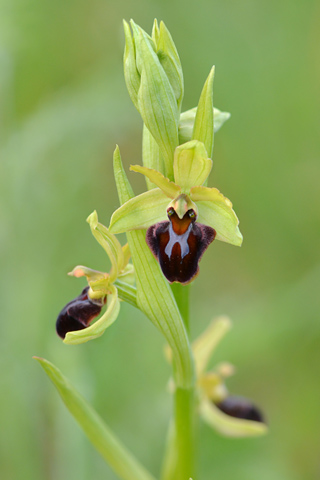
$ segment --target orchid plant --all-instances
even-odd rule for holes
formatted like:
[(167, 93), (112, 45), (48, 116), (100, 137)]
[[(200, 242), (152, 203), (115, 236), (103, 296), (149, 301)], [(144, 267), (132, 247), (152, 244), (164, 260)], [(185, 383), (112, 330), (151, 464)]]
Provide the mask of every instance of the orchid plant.
[[(53, 364), (35, 356), (55, 385), (64, 403), (83, 429), (89, 439), (122, 480), (184, 480), (195, 479), (195, 420), (198, 415), (221, 434), (233, 437), (257, 436), (265, 433), (267, 429), (260, 412), (249, 400), (229, 395), (225, 381), (233, 372), (233, 366), (226, 362), (207, 372), (208, 362), (217, 345), (231, 327), (230, 319), (223, 317), (213, 320), (203, 334), (191, 344), (189, 337), (189, 285), (199, 273), (199, 263), (208, 246), (216, 239), (238, 246), (243, 242), (238, 219), (232, 207), (232, 202), (216, 189), (206, 185), (212, 166), (214, 135), (231, 115), (214, 107), (213, 102), (214, 67), (210, 72), (202, 91), (197, 107), (181, 113), (184, 88), (182, 68), (177, 50), (170, 34), (164, 23), (155, 20), (151, 36), (133, 22), (124, 22), (125, 41), (124, 72), (128, 92), (143, 121), (143, 152), (142, 165), (131, 166), (131, 170), (146, 176), (147, 192), (135, 196), (122, 164), (119, 147), (115, 149), (113, 166), (120, 206), (113, 214), (108, 228), (100, 223), (95, 211), (87, 219), (93, 235), (110, 258), (111, 268), (109, 273), (97, 271), (84, 266), (78, 266), (69, 274), (75, 277), (86, 277), (87, 285), (78, 297), (68, 303), (57, 316), (56, 331), (66, 344), (80, 344), (99, 337), (117, 319), (122, 301), (140, 309), (166, 339), (166, 357), (172, 366), (172, 377), (169, 384), (174, 400), (174, 413), (170, 425), (162, 471), (154, 476), (131, 454), (93, 409)], [(128, 243), (122, 247), (115, 235), (126, 232)], [(98, 320), (93, 320), (106, 308)]]

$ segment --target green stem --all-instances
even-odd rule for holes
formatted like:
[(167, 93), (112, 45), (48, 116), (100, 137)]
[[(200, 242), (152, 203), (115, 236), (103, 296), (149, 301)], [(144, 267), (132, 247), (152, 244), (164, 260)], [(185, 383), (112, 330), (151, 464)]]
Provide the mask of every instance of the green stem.
[[(168, 439), (169, 443), (167, 449), (164, 463), (162, 480), (188, 480), (194, 477), (195, 430), (195, 388), (194, 387), (187, 389), (176, 387), (174, 395), (174, 428), (173, 432)], [(187, 331), (189, 332), (189, 286), (184, 286), (175, 282), (171, 287), (173, 292)], [(172, 448), (176, 453), (173, 457), (172, 453)]]
[(175, 282), (171, 286), (171, 288), (175, 298), (182, 317), (188, 334), (190, 333), (189, 322), (189, 295), (190, 285), (184, 285)]

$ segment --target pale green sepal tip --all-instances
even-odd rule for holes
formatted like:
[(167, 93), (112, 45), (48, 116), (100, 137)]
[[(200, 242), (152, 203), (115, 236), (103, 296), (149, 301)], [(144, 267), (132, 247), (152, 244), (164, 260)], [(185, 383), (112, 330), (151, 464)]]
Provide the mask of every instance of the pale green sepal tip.
[(109, 228), (112, 233), (121, 233), (133, 230), (145, 229), (154, 224), (166, 219), (166, 212), (169, 201), (168, 197), (158, 188), (155, 188), (137, 196), (127, 201), (119, 208), (112, 215)]
[[(193, 108), (180, 114), (179, 129), (178, 128), (179, 133), (179, 143), (180, 145), (189, 141), (192, 139), (193, 130), (195, 118), (196, 117), (197, 107)], [(214, 126), (214, 134), (218, 132), (223, 125), (231, 116), (231, 114), (227, 112), (223, 112), (216, 108), (213, 108)]]
[(247, 437), (254, 437), (263, 435), (267, 433), (268, 429), (265, 423), (250, 420), (242, 419), (230, 416), (221, 411), (214, 403), (206, 398), (203, 398), (200, 403), (200, 413), (204, 421), (220, 433), (228, 437), (238, 438)]
[(152, 169), (138, 165), (131, 165), (130, 170), (144, 175), (153, 183), (162, 190), (163, 193), (168, 197), (173, 199), (182, 192), (180, 186), (172, 182), (159, 172), (154, 169)]
[(92, 444), (119, 477), (123, 480), (155, 480), (153, 476), (149, 473), (121, 443), (88, 402), (79, 393), (70, 383), (68, 379), (61, 373), (61, 371), (50, 362), (45, 359), (34, 356), (33, 358), (38, 362), (53, 383), (66, 407), (78, 423)]
[(194, 139), (203, 142), (208, 153), (208, 156), (211, 157), (212, 155), (214, 136), (214, 127), (213, 104), (213, 83), (214, 77), (215, 67), (212, 68), (202, 90), (196, 113), (192, 137)]
[(154, 19), (153, 27), (152, 32), (152, 38), (155, 44), (156, 48), (157, 48), (159, 37), (160, 33), (157, 19)]
[(208, 365), (209, 361), (218, 345), (230, 329), (231, 329), (232, 325), (231, 321), (227, 316), (222, 316), (213, 320), (203, 333), (192, 343), (192, 348), (195, 360), (195, 363), (198, 376), (203, 373), (206, 369)]
[(84, 329), (67, 333), (63, 341), (65, 344), (74, 345), (84, 343), (90, 340), (100, 337), (104, 332), (116, 319), (119, 313), (120, 305), (118, 297), (117, 290), (113, 285), (109, 285), (109, 289), (111, 293), (107, 298), (107, 309), (105, 313), (94, 323), (88, 327)]
[(116, 182), (119, 199), (121, 205), (127, 201), (134, 197), (134, 193), (130, 184), (125, 174), (121, 159), (120, 150), (118, 145), (117, 145), (113, 155), (113, 163), (115, 182)]
[(206, 149), (203, 143), (196, 140), (192, 140), (176, 148), (174, 158), (174, 174), (175, 182), (181, 186), (183, 193), (188, 194), (193, 185), (202, 185), (209, 176), (212, 166), (212, 160), (208, 158)]

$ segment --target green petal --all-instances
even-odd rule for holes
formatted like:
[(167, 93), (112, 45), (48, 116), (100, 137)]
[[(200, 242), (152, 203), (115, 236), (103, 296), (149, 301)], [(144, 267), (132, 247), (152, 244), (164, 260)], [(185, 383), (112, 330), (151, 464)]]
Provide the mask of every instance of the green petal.
[(95, 211), (87, 218), (87, 222), (89, 223), (92, 233), (98, 242), (104, 249), (108, 255), (110, 259), (112, 267), (110, 273), (110, 281), (111, 283), (117, 278), (118, 274), (124, 267), (125, 260), (122, 248), (120, 243), (114, 235), (108, 231), (106, 227), (100, 223), (98, 223), (98, 219), (97, 212)]
[(84, 343), (90, 340), (100, 337), (104, 332), (116, 319), (119, 313), (120, 305), (118, 297), (117, 290), (113, 285), (109, 285), (109, 290), (111, 291), (111, 295), (108, 295), (108, 306), (106, 312), (94, 323), (90, 326), (82, 330), (67, 333), (65, 338), (64, 343), (72, 345)]
[(208, 158), (207, 152), (203, 143), (196, 140), (192, 140), (176, 148), (174, 159), (174, 172), (175, 182), (180, 185), (184, 193), (188, 194), (192, 186), (202, 185), (207, 178), (212, 168), (212, 160)]
[(204, 144), (210, 158), (212, 155), (214, 136), (214, 128), (213, 105), (213, 87), (214, 73), (215, 69), (213, 66), (203, 88), (198, 105), (193, 130), (192, 139), (200, 141)]
[(123, 480), (155, 480), (118, 439), (88, 402), (84, 399), (61, 372), (53, 364), (42, 358), (36, 357), (32, 357), (38, 361), (48, 376), (55, 386), (64, 404), (80, 426), (92, 444), (119, 477)]
[(156, 188), (135, 197), (125, 203), (113, 213), (110, 223), (109, 230), (114, 233), (122, 233), (132, 230), (145, 229), (154, 224), (167, 219), (167, 208), (169, 200), (168, 198), (160, 189)]
[(198, 210), (198, 222), (210, 226), (216, 230), (217, 234), (216, 239), (238, 246), (241, 246), (243, 239), (238, 227), (239, 221), (232, 207), (231, 201), (225, 197), (216, 188), (200, 187), (195, 187), (191, 189), (190, 198), (197, 204)]
[(229, 416), (217, 408), (216, 404), (205, 398), (200, 403), (200, 413), (204, 421), (208, 423), (213, 428), (223, 435), (236, 438), (260, 436), (267, 433), (267, 427), (264, 423), (251, 420), (241, 419)]
[(208, 365), (210, 359), (216, 348), (226, 334), (230, 329), (232, 325), (230, 319), (227, 317), (222, 316), (212, 321), (206, 329), (192, 344), (192, 348), (194, 355), (196, 368), (198, 376), (203, 373), (206, 369)]
[(159, 172), (153, 169), (152, 169), (138, 165), (131, 165), (129, 170), (140, 173), (144, 175), (153, 183), (161, 189), (164, 194), (168, 197), (173, 199), (178, 196), (181, 192), (181, 188), (177, 185), (171, 181)]

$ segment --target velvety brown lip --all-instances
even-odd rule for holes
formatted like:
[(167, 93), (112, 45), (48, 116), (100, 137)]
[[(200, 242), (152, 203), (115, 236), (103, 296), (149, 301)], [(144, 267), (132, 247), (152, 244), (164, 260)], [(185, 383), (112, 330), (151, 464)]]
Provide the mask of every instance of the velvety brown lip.
[(184, 284), (189, 283), (197, 274), (199, 270), (198, 264), (204, 252), (215, 237), (216, 233), (214, 229), (196, 222), (196, 215), (193, 209), (189, 210), (181, 220), (171, 207), (168, 211), (169, 221), (160, 222), (150, 227), (147, 231), (146, 240), (148, 245), (152, 252), (159, 262), (163, 273), (169, 282), (178, 282)]
[(86, 328), (95, 317), (99, 315), (106, 299), (94, 301), (88, 297), (88, 293), (89, 287), (85, 287), (80, 295), (68, 303), (61, 311), (58, 316), (56, 323), (56, 332), (63, 340), (68, 332), (80, 330)]

